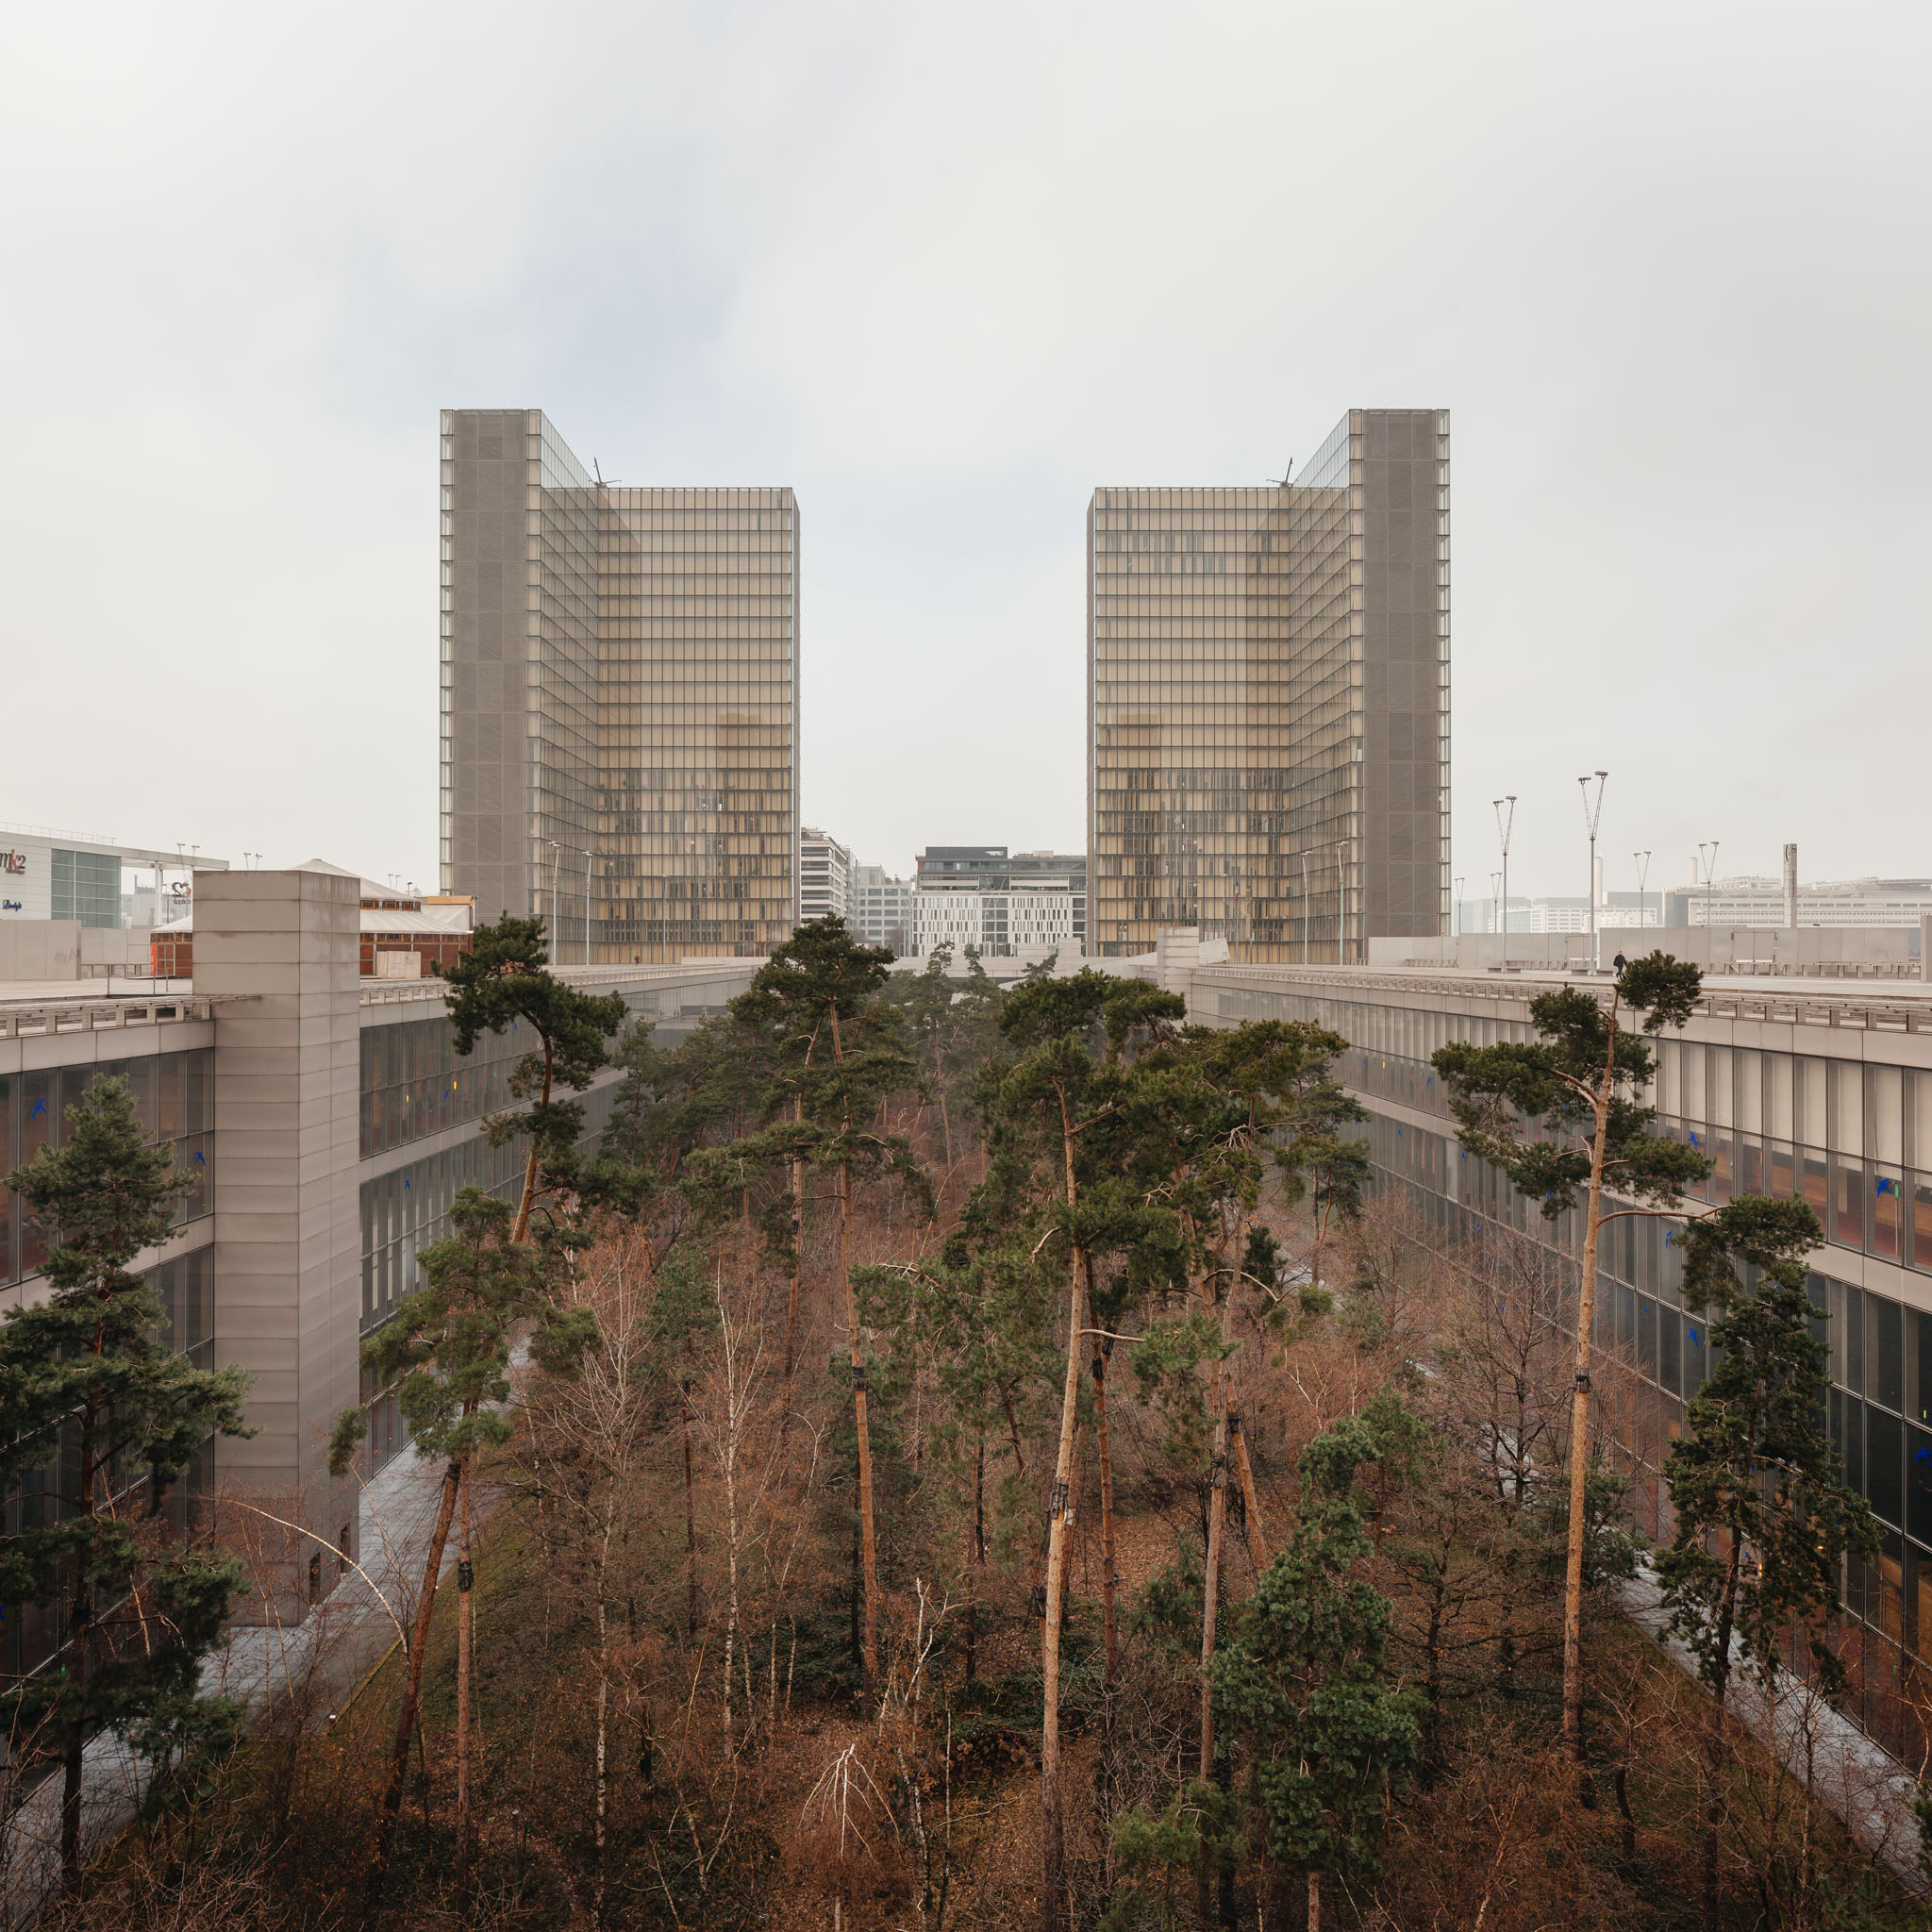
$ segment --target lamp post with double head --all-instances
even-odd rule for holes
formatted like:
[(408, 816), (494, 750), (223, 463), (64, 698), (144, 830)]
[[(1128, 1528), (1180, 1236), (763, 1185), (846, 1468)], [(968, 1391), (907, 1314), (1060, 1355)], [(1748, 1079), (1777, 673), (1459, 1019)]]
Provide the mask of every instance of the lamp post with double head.
[[(1593, 774), (1580, 776), (1578, 781), (1582, 795), (1589, 844), (1589, 891), (1590, 970), (1593, 975), (1599, 969), (1597, 897), (1594, 850), (1607, 774), (1601, 768)], [(1592, 779), (1595, 786), (1594, 799), (1591, 794)]]
[(1507, 973), (1507, 961), (1508, 906), (1507, 899), (1507, 861), (1512, 830), (1516, 795), (1509, 794), (1492, 801), (1496, 814), (1502, 859), (1500, 896), (1500, 929), (1502, 934), (1501, 967)]
[[(1714, 920), (1714, 876), (1720, 841), (1714, 840), (1707, 841), (1700, 841), (1698, 848), (1699, 856), (1704, 871), (1707, 903), (1706, 929), (1707, 934), (1712, 930)], [(1714, 962), (1714, 950), (1707, 956), (1707, 966)], [(1714, 949), (1714, 941), (1707, 939), (1707, 946)]]

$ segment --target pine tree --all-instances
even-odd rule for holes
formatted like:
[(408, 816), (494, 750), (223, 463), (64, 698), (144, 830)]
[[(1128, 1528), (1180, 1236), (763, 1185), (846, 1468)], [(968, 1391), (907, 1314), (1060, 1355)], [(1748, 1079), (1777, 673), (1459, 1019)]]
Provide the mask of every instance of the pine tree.
[[(1564, 1739), (1574, 1762), (1584, 1763), (1582, 1641), (1591, 1361), (1598, 1247), (1607, 1187), (1666, 1210), (1678, 1207), (1684, 1189), (1709, 1172), (1709, 1162), (1694, 1149), (1651, 1131), (1656, 1112), (1638, 1098), (1653, 1075), (1656, 1056), (1646, 1038), (1687, 1024), (1701, 988), (1699, 970), (1659, 951), (1627, 965), (1612, 985), (1607, 1007), (1591, 992), (1569, 986), (1532, 999), (1529, 1017), (1540, 1040), (1478, 1047), (1457, 1041), (1437, 1050), (1432, 1062), (1445, 1082), (1463, 1148), (1499, 1166), (1551, 1222), (1574, 1206), (1579, 1187), (1584, 1191), (1584, 1217), (1572, 1404), (1569, 1536), (1566, 1558), (1564, 1629)], [(1622, 1030), (1620, 1013), (1642, 1014), (1641, 1033)]]
[(1030, 976), (1006, 996), (999, 1024), (1008, 1052), (990, 1064), (980, 1084), (991, 1120), (989, 1173), (968, 1218), (987, 1235), (1004, 1222), (1035, 1221), (1042, 1251), (1056, 1241), (1066, 1273), (1067, 1325), (1058, 1452), (1047, 1511), (1048, 1530), (1043, 1588), (1041, 1779), (1042, 1850), (1041, 1923), (1045, 1932), (1058, 1932), (1067, 1920), (1063, 1799), (1060, 1788), (1059, 1660), (1083, 1334), (1089, 1256), (1094, 1243), (1107, 1237), (1123, 1203), (1117, 1191), (1095, 1195), (1084, 1185), (1099, 1178), (1085, 1139), (1121, 1111), (1122, 1055), (1137, 1041), (1161, 1037), (1185, 1012), (1179, 997), (1144, 983), (1114, 979), (1090, 969), (1065, 979)]
[(1248, 1750), (1248, 1788), (1265, 1824), (1270, 1856), (1307, 1875), (1308, 1932), (1320, 1932), (1322, 1874), (1341, 1870), (1375, 1871), (1391, 1793), (1418, 1759), (1423, 1711), (1420, 1694), (1393, 1688), (1387, 1656), (1391, 1607), (1355, 1568), (1371, 1551), (1364, 1501), (1354, 1480), (1359, 1464), (1378, 1459), (1383, 1446), (1368, 1422), (1355, 1415), (1310, 1443), (1303, 1461), (1305, 1494), (1301, 1519), (1238, 1617), (1232, 1637), (1215, 1660), (1213, 1687), (1229, 1731)]
[(15, 1736), (45, 1724), (58, 1740), (63, 1773), (60, 1849), (63, 1890), (78, 1890), (84, 1744), (92, 1730), (105, 1726), (140, 1740), (144, 1727), (189, 1739), (232, 1733), (237, 1709), (196, 1695), (198, 1661), (218, 1639), (244, 1574), (233, 1557), (174, 1541), (159, 1520), (169, 1487), (214, 1433), (242, 1437), (246, 1374), (238, 1367), (199, 1371), (162, 1341), (163, 1311), (156, 1292), (128, 1264), (172, 1233), (177, 1204), (192, 1188), (165, 1145), (149, 1145), (125, 1080), (99, 1077), (67, 1116), (64, 1144), (8, 1175), (7, 1184), (44, 1219), (49, 1232), (46, 1301), (8, 1310), (0, 1327), (0, 1492), (14, 1494), (26, 1475), (42, 1471), (42, 1519), (0, 1541), (0, 1601), (40, 1607), (59, 1633), (58, 1660), (7, 1693)]
[(921, 974), (895, 975), (885, 995), (905, 1011), (908, 1036), (922, 1077), (941, 1114), (943, 1164), (949, 1174), (956, 1161), (951, 1104), (955, 1095), (964, 1092), (997, 1044), (997, 1021), (1003, 994), (986, 972), (975, 950), (966, 949), (967, 971), (963, 978), (951, 974), (952, 948), (943, 944), (933, 951)]
[(538, 1042), (513, 1068), (509, 1084), (511, 1096), (528, 1105), (487, 1117), (483, 1127), (491, 1146), (527, 1136), (530, 1144), (522, 1193), (510, 1239), (526, 1241), (534, 1208), (542, 1196), (573, 1193), (582, 1175), (576, 1143), (585, 1121), (582, 1104), (558, 1098), (558, 1089), (582, 1092), (609, 1059), (608, 1041), (624, 1024), (628, 1011), (622, 994), (591, 995), (570, 987), (548, 971), (542, 918), (506, 915), (495, 924), (476, 929), (471, 947), (455, 964), (437, 968), (452, 989), (445, 994), (457, 1053), (467, 1057), (484, 1033), (500, 1034), (513, 1025), (528, 1024)]
[[(460, 1514), (458, 1563), (458, 1856), (459, 1890), (467, 1883), (468, 1711), (472, 1587), (470, 1475), (477, 1452), (508, 1440), (512, 1425), (501, 1407), (509, 1395), (508, 1368), (513, 1330), (534, 1315), (542, 1323), (533, 1348), (546, 1358), (563, 1361), (594, 1333), (586, 1315), (558, 1309), (543, 1296), (541, 1258), (518, 1242), (509, 1205), (471, 1187), (460, 1190), (451, 1209), (452, 1234), (424, 1249), (419, 1258), (425, 1284), (399, 1300), (391, 1318), (363, 1342), (362, 1359), (381, 1389), (394, 1391), (421, 1458), (443, 1458), (445, 1470), (408, 1651), (407, 1670), (369, 1880), (370, 1905), (379, 1897), (391, 1859), (421, 1694), (429, 1629), (451, 1522)], [(332, 1474), (344, 1474), (367, 1424), (367, 1411), (358, 1407), (338, 1417), (331, 1455)]]
[(877, 1684), (879, 1597), (874, 1492), (866, 1355), (854, 1276), (855, 1178), (890, 1172), (923, 1203), (927, 1186), (906, 1141), (872, 1125), (883, 1095), (910, 1082), (914, 1069), (902, 1045), (900, 1011), (879, 998), (893, 957), (890, 949), (857, 943), (837, 915), (807, 923), (771, 955), (731, 1007), (733, 1023), (763, 1036), (778, 1068), (769, 1106), (774, 1115), (789, 1110), (791, 1118), (736, 1154), (790, 1160), (794, 1177), (794, 1230), (802, 1220), (804, 1168), (808, 1163), (835, 1177), (840, 1222), (840, 1268), (853, 1395), (858, 1470), (864, 1624), (861, 1662), (868, 1701)]
[[(1299, 1327), (1300, 1297), (1289, 1307), (1277, 1289), (1271, 1240), (1256, 1221), (1270, 1166), (1280, 1168), (1286, 1199), (1298, 1202), (1328, 1174), (1322, 1208), (1325, 1213), (1352, 1213), (1367, 1169), (1361, 1147), (1342, 1135), (1364, 1112), (1332, 1079), (1330, 1065), (1346, 1045), (1341, 1037), (1304, 1024), (1249, 1023), (1231, 1029), (1190, 1027), (1141, 1058), (1122, 1096), (1120, 1134), (1131, 1141), (1128, 1190), (1173, 1217), (1171, 1248), (1178, 1263), (1174, 1284), (1185, 1292), (1187, 1312), (1180, 1320), (1149, 1323), (1133, 1357), (1137, 1376), (1160, 1391), (1173, 1420), (1206, 1436), (1207, 1491), (1198, 1761), (1204, 1784), (1215, 1777), (1214, 1707), (1210, 1690), (1231, 1478), (1240, 1484), (1243, 1520), (1258, 1570), (1267, 1568), (1266, 1536), (1241, 1424), (1224, 1365), (1239, 1348), (1230, 1324), (1236, 1307), (1257, 1299), (1277, 1325)], [(1200, 1871), (1201, 1910), (1206, 1914), (1210, 1875), (1205, 1857)]]
[[(1685, 1304), (1712, 1310), (1709, 1337), (1717, 1367), (1687, 1407), (1687, 1431), (1674, 1445), (1664, 1469), (1676, 1518), (1674, 1541), (1656, 1559), (1673, 1630), (1690, 1648), (1712, 1697), (1706, 1735), (1707, 1807), (1702, 1852), (1703, 1917), (1707, 1932), (1719, 1925), (1719, 1850), (1726, 1697), (1738, 1672), (1767, 1681), (1782, 1660), (1786, 1638), (1801, 1633), (1811, 1656), (1815, 1681), (1827, 1696), (1842, 1689), (1846, 1671), (1829, 1637), (1829, 1622), (1842, 1610), (1838, 1582), (1844, 1557), (1874, 1554), (1879, 1537), (1866, 1503), (1844, 1484), (1837, 1455), (1821, 1426), (1828, 1383), (1828, 1347), (1812, 1335), (1806, 1257), (1824, 1239), (1816, 1216), (1804, 1202), (1744, 1198), (1690, 1224), (1684, 1281)], [(1752, 1287), (1740, 1278), (1739, 1263), (1753, 1271)]]

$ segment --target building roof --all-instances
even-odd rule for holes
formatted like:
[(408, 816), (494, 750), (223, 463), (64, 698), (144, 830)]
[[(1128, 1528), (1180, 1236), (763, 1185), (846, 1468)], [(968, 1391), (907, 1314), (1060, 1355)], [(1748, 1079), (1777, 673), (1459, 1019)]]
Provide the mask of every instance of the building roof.
[[(403, 891), (315, 857), (292, 870), (358, 879), (360, 904), (360, 930), (363, 935), (395, 936), (414, 934), (442, 936), (471, 931), (474, 924), (474, 902), (463, 897)], [(182, 916), (152, 929), (157, 937), (191, 935), (193, 929), (192, 903)]]

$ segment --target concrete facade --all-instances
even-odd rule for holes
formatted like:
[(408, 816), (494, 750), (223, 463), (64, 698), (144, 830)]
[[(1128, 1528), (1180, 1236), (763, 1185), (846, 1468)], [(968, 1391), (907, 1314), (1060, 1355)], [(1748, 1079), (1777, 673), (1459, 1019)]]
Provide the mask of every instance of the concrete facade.
[[(64, 1137), (67, 1113), (103, 1071), (128, 1077), (142, 1123), (196, 1183), (169, 1239), (137, 1260), (160, 1295), (174, 1342), (201, 1365), (238, 1364), (249, 1374), (248, 1439), (214, 1441), (183, 1479), (181, 1496), (196, 1522), (216, 1500), (231, 1524), (260, 1507), (305, 1525), (270, 1561), (288, 1565), (276, 1600), (239, 1611), (288, 1623), (344, 1574), (328, 1553), (358, 1554), (355, 1485), (326, 1477), (326, 1446), (336, 1415), (359, 1404), (369, 1418), (363, 1474), (409, 1449), (393, 1397), (364, 1382), (359, 1347), (420, 1280), (420, 1251), (447, 1231), (450, 1203), (464, 1185), (511, 1198), (522, 1177), (524, 1148), (491, 1149), (481, 1130), (484, 1114), (511, 1104), (508, 1084), (528, 1036), (486, 1036), (469, 1057), (457, 1056), (441, 982), (360, 974), (361, 881), (325, 865), (283, 872), (203, 873), (195, 881), (196, 991), (177, 982), (0, 984), (0, 1174)], [(632, 1018), (653, 1022), (658, 1042), (673, 1045), (746, 988), (757, 962), (745, 958), (690, 966), (558, 968), (559, 977), (589, 991), (620, 992)], [(0, 1188), (0, 1307), (28, 1305), (44, 1294), (45, 1232)], [(45, 1661), (21, 1618), (0, 1618), (0, 1673)], [(601, 1132), (622, 1074), (610, 1067), (585, 1092), (587, 1139)]]
[(299, 1500), (302, 1519), (320, 1536), (356, 1555), (353, 1483), (332, 1483), (325, 1466), (334, 1415), (358, 1401), (359, 1243), (358, 1238), (360, 983), (358, 881), (348, 875), (292, 871), (206, 874), (197, 880), (195, 976), (202, 991), (224, 1003), (215, 1048), (215, 1109), (224, 1141), (215, 1212), (215, 1326), (218, 1362), (241, 1364), (251, 1375), (248, 1417), (257, 1436), (221, 1446), (224, 1468), (263, 1491)]

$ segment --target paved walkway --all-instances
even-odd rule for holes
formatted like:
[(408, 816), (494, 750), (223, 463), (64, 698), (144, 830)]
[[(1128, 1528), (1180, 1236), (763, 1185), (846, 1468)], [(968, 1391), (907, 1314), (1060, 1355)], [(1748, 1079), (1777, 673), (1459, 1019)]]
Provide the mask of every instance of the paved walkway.
[[(1754, 1679), (1734, 1678), (1726, 1707), (1754, 1736), (1773, 1749), (1787, 1771), (1803, 1785), (1808, 1774), (1819, 1801), (1842, 1820), (1856, 1841), (1876, 1861), (1919, 1894), (1928, 1890), (1918, 1864), (1920, 1836), (1913, 1804), (1917, 1784), (1898, 1760), (1790, 1672), (1779, 1668), (1768, 1690)], [(1668, 1617), (1656, 1578), (1646, 1565), (1633, 1582), (1618, 1586), (1620, 1607), (1690, 1675), (1696, 1677), (1695, 1659), (1680, 1640), (1663, 1635)]]
[[(203, 1692), (241, 1698), (258, 1721), (276, 1707), (325, 1713), (330, 1701), (345, 1699), (397, 1641), (397, 1619), (408, 1624), (438, 1510), (443, 1463), (421, 1460), (406, 1448), (365, 1487), (360, 1506), (359, 1544), (363, 1575), (351, 1569), (327, 1599), (297, 1625), (236, 1626), (202, 1669)], [(58, 1887), (61, 1779), (58, 1774), (43, 1779), (11, 1818), (0, 1824), (0, 1927), (27, 1926)], [(106, 1733), (90, 1740), (84, 1757), (82, 1855), (90, 1861), (103, 1853), (136, 1813), (145, 1769), (120, 1739)], [(453, 1534), (446, 1544), (441, 1574), (454, 1567), (457, 1544)]]

